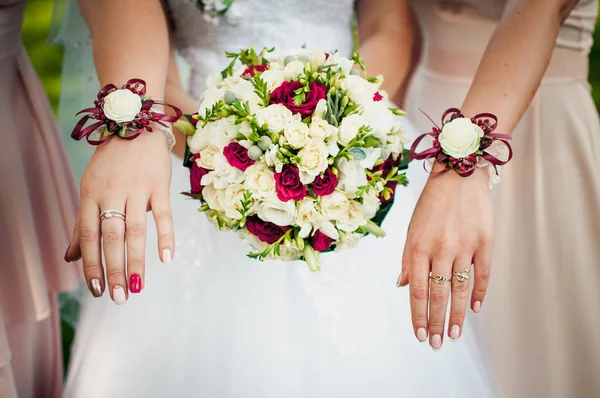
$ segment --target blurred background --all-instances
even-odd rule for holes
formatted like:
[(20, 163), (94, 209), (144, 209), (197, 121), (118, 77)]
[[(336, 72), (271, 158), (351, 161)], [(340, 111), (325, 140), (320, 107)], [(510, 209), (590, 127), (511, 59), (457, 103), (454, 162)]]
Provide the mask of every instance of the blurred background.
[[(59, 46), (49, 45), (47, 40), (53, 5), (53, 1), (47, 0), (29, 0), (27, 7), (23, 29), (23, 39), (30, 58), (42, 82), (54, 110), (56, 111), (60, 94), (60, 76), (62, 60), (62, 50)], [(600, 109), (600, 25), (596, 30), (594, 47), (590, 56), (590, 79), (597, 108)], [(67, 324), (63, 324), (64, 355), (65, 367), (68, 360), (70, 347), (74, 333), (73, 329)]]

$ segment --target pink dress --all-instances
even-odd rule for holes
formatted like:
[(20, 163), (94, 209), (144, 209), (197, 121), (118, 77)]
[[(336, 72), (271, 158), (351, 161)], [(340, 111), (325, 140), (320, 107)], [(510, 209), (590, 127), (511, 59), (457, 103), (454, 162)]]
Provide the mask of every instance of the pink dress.
[[(600, 396), (600, 310), (600, 242), (600, 124), (587, 81), (588, 54), (592, 44), (592, 35), (598, 11), (598, 0), (581, 0), (561, 28), (550, 66), (536, 95), (513, 134), (514, 159), (504, 170), (502, 181), (493, 191), (495, 211), (495, 244), (490, 288), (480, 314), (473, 317), (494, 372), (506, 397), (585, 397)], [(408, 115), (424, 133), (431, 125), (418, 108), (437, 118), (447, 108), (460, 107), (466, 96), (479, 61), (506, 5), (506, 0), (440, 1), (429, 0), (411, 0), (423, 33), (424, 50), (422, 60), (409, 89), (406, 104)]]
[(80, 280), (78, 264), (66, 264), (63, 258), (75, 220), (78, 195), (58, 130), (44, 92), (21, 44), (20, 32), (25, 0), (0, 0), (0, 180), (0, 398), (31, 397), (59, 397), (62, 389), (62, 362), (61, 339), (56, 292), (75, 288)]

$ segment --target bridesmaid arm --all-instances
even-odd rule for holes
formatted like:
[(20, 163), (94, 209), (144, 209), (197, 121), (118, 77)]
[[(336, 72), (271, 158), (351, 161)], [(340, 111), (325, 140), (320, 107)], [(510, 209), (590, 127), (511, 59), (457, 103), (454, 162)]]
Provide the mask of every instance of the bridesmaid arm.
[(382, 87), (393, 98), (404, 85), (415, 63), (415, 55), (414, 48), (417, 41), (417, 28), (408, 0), (380, 0), (376, 3), (366, 0), (359, 0), (357, 4), (357, 14), (360, 45), (360, 54), (364, 59), (370, 76), (384, 75), (385, 78)]
[(500, 133), (512, 133), (535, 94), (551, 58), (560, 25), (577, 3), (577, 0), (510, 0), (500, 23), (488, 45), (462, 108), (464, 115), (471, 116), (483, 112), (495, 113), (499, 120)]

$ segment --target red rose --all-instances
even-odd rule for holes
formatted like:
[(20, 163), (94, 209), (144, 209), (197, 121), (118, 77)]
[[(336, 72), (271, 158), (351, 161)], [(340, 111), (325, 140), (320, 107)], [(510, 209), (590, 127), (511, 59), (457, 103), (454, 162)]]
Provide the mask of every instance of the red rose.
[(306, 93), (306, 97), (304, 103), (300, 105), (295, 105), (293, 100), (296, 95), (294, 91), (304, 86), (299, 82), (286, 82), (288, 81), (282, 83), (280, 87), (276, 88), (271, 94), (270, 100), (271, 104), (282, 104), (295, 114), (298, 113), (304, 118), (311, 115), (314, 111), (319, 101), (326, 98), (326, 87), (323, 83), (317, 82), (311, 82), (309, 85), (310, 91)]
[(247, 76), (245, 75), (251, 75), (249, 76), (254, 77), (256, 72), (264, 72), (268, 67), (268, 65), (264, 64), (266, 65), (252, 65), (247, 68), (241, 75), (243, 77)]
[(269, 244), (273, 244), (283, 236), (287, 231), (290, 227), (286, 226), (286, 227), (279, 226), (270, 222), (265, 221), (261, 220), (258, 216), (254, 215), (247, 218), (246, 226), (249, 232), (255, 236), (261, 241)]
[(383, 98), (383, 96), (378, 92), (376, 92), (373, 97), (373, 101), (378, 102), (382, 100)]
[(255, 163), (255, 161), (249, 158), (247, 149), (242, 146), (237, 142), (232, 142), (225, 147), (223, 152), (229, 164), (234, 167), (244, 172), (247, 168)]
[(202, 193), (203, 187), (201, 184), (202, 177), (208, 173), (209, 171), (197, 165), (196, 160), (200, 158), (200, 154), (193, 154), (193, 160), (192, 165), (190, 168), (190, 177), (191, 193)]
[[(382, 171), (382, 177), (385, 178), (390, 173), (391, 169), (398, 166), (400, 162), (400, 156), (395, 161), (391, 154), (384, 162), (384, 163), (373, 168), (371, 171), (372, 172)], [(386, 184), (386, 188), (392, 189), (392, 193), (387, 201), (381, 194), (379, 198), (383, 204), (391, 202), (394, 197), (396, 186), (397, 188), (397, 181), (390, 181)]]
[(319, 251), (323, 251), (327, 249), (331, 246), (334, 241), (333, 239), (323, 233), (318, 229), (313, 236), (309, 238), (309, 241), (314, 250)]
[(303, 199), (307, 194), (306, 186), (300, 181), (299, 170), (295, 167), (288, 164), (284, 164), (281, 173), (275, 173), (276, 190), (277, 196), (281, 201), (286, 202), (290, 200), (294, 200), (298, 201)]
[(338, 179), (333, 173), (330, 168), (327, 168), (323, 175), (316, 177), (313, 183), (313, 189), (315, 193), (319, 196), (325, 196), (329, 195), (333, 193), (338, 184)]

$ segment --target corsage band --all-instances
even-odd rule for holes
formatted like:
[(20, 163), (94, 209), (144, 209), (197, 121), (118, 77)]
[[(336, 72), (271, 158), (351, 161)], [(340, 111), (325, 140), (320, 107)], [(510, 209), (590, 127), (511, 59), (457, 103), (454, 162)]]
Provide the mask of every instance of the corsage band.
[[(452, 108), (445, 111), (442, 117), (442, 127), (437, 126), (433, 120), (434, 126), (431, 132), (419, 136), (412, 145), (410, 151), (411, 160), (434, 160), (446, 167), (443, 171), (453, 170), (462, 177), (467, 177), (473, 174), (477, 167), (490, 167), (491, 182), (499, 182), (499, 167), (508, 163), (512, 157), (512, 149), (508, 141), (511, 139), (511, 135), (494, 133), (498, 123), (497, 117), (490, 113), (480, 113), (471, 118), (466, 118), (458, 108)], [(427, 137), (433, 137), (432, 146), (427, 149), (417, 152), (418, 145)]]
[[(131, 140), (136, 138), (145, 130), (153, 132), (152, 123), (156, 123), (167, 135), (169, 147), (173, 146), (173, 138), (169, 124), (177, 121), (182, 115), (181, 109), (160, 101), (153, 100), (146, 95), (146, 82), (141, 79), (130, 79), (120, 89), (112, 84), (107, 85), (100, 90), (94, 103), (94, 107), (82, 110), (76, 115), (85, 114), (79, 121), (72, 132), (71, 137), (76, 140), (86, 139), (90, 145), (99, 145), (115, 135), (123, 139)], [(161, 113), (161, 106), (168, 107), (175, 112), (174, 116)], [(96, 121), (90, 125), (85, 125), (90, 120)]]

